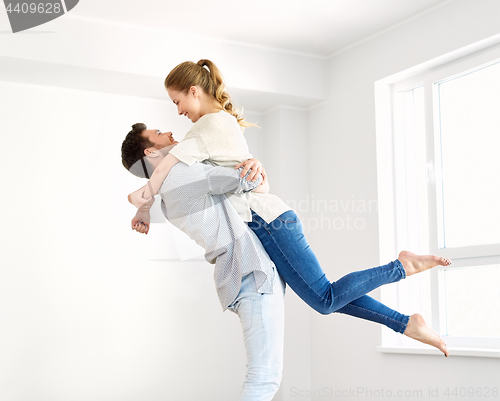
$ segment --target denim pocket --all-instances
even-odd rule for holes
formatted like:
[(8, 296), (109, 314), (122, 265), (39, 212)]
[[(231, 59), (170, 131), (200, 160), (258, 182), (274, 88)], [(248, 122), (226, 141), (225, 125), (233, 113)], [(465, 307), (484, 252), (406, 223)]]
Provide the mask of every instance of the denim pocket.
[(277, 219), (286, 224), (287, 223), (296, 223), (298, 219), (296, 214), (292, 211), (287, 211), (279, 216)]
[[(256, 299), (253, 298), (243, 300), (236, 305), (236, 310), (241, 322), (242, 328), (244, 334), (248, 332), (252, 327), (253, 322), (255, 317), (254, 316), (256, 312), (255, 303)], [(259, 309), (256, 311), (260, 313)]]

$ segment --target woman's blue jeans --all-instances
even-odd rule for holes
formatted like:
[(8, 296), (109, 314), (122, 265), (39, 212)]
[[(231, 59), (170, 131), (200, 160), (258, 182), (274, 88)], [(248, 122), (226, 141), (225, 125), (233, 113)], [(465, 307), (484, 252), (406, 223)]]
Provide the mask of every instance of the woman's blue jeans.
[(407, 276), (399, 259), (382, 266), (350, 273), (334, 282), (328, 280), (315, 255), (311, 249), (303, 233), (301, 222), (294, 211), (290, 209), (268, 224), (258, 215), (252, 211), (252, 222), (247, 223), (258, 237), (275, 265), (282, 278), (302, 300), (321, 314), (328, 314), (336, 312), (353, 316), (385, 325), (399, 333), (404, 333), (409, 317), (391, 309), (366, 294), (382, 285), (399, 281)]

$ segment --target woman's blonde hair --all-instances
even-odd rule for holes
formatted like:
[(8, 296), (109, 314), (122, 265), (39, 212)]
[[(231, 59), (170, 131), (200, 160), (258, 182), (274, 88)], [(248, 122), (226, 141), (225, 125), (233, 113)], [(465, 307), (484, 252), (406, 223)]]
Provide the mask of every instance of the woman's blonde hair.
[(168, 75), (165, 80), (165, 88), (170, 88), (186, 94), (191, 86), (197, 86), (203, 89), (206, 94), (211, 95), (221, 104), (223, 110), (234, 116), (237, 120), (239, 125), (243, 127), (257, 126), (256, 125), (245, 121), (240, 112), (232, 106), (230, 95), (226, 91), (225, 83), (221, 73), (214, 63), (207, 59), (203, 59), (195, 63), (190, 61), (184, 62), (175, 67)]

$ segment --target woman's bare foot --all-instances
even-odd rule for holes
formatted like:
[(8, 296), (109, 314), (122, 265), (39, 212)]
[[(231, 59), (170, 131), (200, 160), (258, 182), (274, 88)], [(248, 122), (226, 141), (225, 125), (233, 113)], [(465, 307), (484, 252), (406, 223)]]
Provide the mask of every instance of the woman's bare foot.
[(410, 276), (417, 273), (427, 270), (431, 268), (439, 265), (444, 266), (448, 266), (451, 264), (451, 260), (445, 258), (432, 255), (417, 255), (408, 251), (403, 251), (399, 254), (398, 258), (406, 272), (406, 276)]
[(439, 335), (438, 335), (427, 326), (423, 317), (419, 314), (413, 314), (410, 318), (407, 325), (404, 335), (421, 342), (435, 347), (442, 351), (447, 358), (449, 353), (449, 352), (445, 343)]

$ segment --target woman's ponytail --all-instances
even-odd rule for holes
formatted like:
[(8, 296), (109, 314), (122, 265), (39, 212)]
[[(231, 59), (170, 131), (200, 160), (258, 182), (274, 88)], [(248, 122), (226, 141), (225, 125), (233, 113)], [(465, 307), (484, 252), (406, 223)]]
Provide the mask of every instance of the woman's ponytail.
[(243, 127), (257, 126), (255, 124), (246, 122), (239, 111), (233, 107), (230, 96), (226, 91), (226, 86), (222, 74), (212, 61), (205, 59), (200, 59), (198, 63), (188, 62), (181, 63), (171, 71), (165, 80), (165, 87), (174, 89), (178, 91), (186, 93), (191, 86), (197, 86), (203, 89), (205, 93), (213, 96), (218, 102), (222, 106), (223, 110), (234, 116), (237, 120), (239, 125)]

